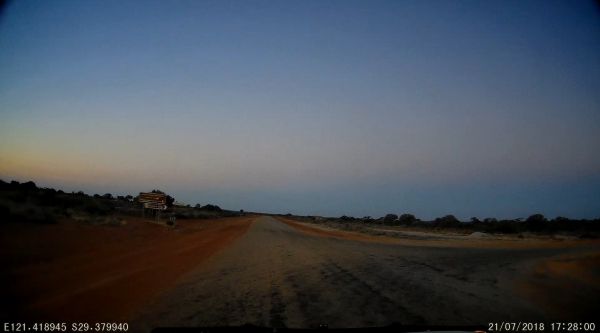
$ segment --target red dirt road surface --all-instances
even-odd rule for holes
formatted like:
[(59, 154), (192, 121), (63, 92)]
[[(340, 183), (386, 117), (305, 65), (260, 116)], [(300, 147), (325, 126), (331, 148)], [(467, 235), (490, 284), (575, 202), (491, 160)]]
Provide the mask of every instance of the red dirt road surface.
[(3, 268), (0, 278), (3, 286), (0, 296), (2, 300), (1, 319), (16, 319), (94, 321), (107, 320), (111, 322), (128, 319), (141, 307), (163, 291), (174, 285), (179, 277), (200, 264), (213, 254), (224, 248), (247, 231), (255, 217), (239, 217), (212, 220), (182, 221), (175, 230), (138, 219), (128, 218), (124, 226), (106, 226), (90, 225), (69, 221), (54, 225), (15, 224), (3, 226), (0, 235), (0, 264)]

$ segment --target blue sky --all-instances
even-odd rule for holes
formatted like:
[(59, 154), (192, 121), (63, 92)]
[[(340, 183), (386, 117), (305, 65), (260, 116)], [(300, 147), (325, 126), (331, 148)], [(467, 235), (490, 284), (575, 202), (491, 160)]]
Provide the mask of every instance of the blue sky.
[(0, 18), (0, 179), (34, 180), (41, 185), (97, 193), (133, 193), (160, 187), (186, 203), (215, 203), (227, 208), (301, 214), (373, 216), (409, 212), (426, 219), (450, 213), (465, 219), (472, 216), (522, 217), (539, 212), (549, 216), (600, 217), (600, 7), (590, 1), (11, 1)]

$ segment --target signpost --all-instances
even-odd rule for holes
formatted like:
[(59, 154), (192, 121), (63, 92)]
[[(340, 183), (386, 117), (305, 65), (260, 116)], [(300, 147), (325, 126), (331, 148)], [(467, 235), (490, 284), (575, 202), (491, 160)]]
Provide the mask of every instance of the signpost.
[(140, 192), (138, 199), (139, 203), (160, 203), (166, 205), (166, 194), (162, 193), (151, 193), (153, 192), (148, 193)]
[(153, 192), (148, 193), (140, 192), (138, 199), (139, 202), (143, 204), (143, 216), (145, 217), (145, 209), (151, 209), (155, 212), (156, 220), (158, 221), (160, 217), (160, 211), (167, 209), (167, 198), (166, 194), (162, 193), (151, 193)]

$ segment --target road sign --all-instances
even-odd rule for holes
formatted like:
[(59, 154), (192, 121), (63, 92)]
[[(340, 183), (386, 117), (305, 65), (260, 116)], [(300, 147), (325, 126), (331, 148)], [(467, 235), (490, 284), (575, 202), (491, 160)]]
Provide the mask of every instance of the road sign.
[(144, 208), (158, 210), (167, 210), (166, 199), (166, 195), (162, 193), (147, 193), (141, 192), (138, 197), (138, 201), (144, 205)]
[(138, 201), (141, 203), (152, 202), (156, 202), (164, 204), (166, 204), (166, 195), (162, 193), (146, 193), (142, 192), (139, 194)]
[(157, 202), (147, 202), (143, 203), (144, 207), (144, 208), (150, 209), (161, 210), (166, 210), (167, 208), (167, 206), (161, 203)]

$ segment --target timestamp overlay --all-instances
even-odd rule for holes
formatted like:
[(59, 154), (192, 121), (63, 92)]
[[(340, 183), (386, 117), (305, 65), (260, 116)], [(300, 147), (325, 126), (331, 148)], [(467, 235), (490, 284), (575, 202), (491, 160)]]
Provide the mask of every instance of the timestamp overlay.
[(515, 322), (492, 322), (488, 323), (488, 332), (596, 332), (598, 326), (596, 322), (590, 321), (576, 321), (570, 322), (566, 321), (564, 322), (560, 321), (552, 322), (525, 322), (517, 321)]
[(125, 332), (129, 331), (129, 324), (124, 322), (42, 322), (3, 322), (1, 328), (2, 332)]

